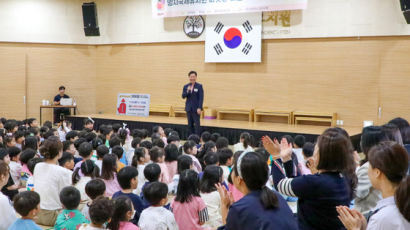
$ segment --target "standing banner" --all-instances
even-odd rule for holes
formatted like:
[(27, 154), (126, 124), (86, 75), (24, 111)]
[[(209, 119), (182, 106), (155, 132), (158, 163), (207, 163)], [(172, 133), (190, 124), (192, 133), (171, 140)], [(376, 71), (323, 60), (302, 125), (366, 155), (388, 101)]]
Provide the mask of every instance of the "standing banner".
[(255, 12), (270, 11), (293, 10), (307, 9), (307, 0), (152, 0), (152, 5), (153, 17), (170, 17), (187, 16), (200, 15), (219, 14), (242, 13)]
[(117, 103), (117, 115), (125, 115), (134, 116), (147, 117), (149, 116), (150, 96), (149, 94), (134, 94), (120, 93), (118, 94)]
[(207, 16), (205, 48), (205, 62), (261, 62), (261, 51), (262, 29), (261, 22), (262, 24), (262, 12), (257, 13), (239, 14), (215, 15)]

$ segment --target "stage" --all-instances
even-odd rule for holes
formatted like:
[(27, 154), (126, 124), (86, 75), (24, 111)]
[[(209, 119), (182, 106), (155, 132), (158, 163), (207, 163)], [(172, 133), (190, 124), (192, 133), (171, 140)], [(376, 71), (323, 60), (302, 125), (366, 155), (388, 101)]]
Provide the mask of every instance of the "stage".
[[(286, 134), (293, 136), (300, 134), (304, 135), (307, 141), (314, 142), (318, 136), (329, 127), (323, 126), (299, 125), (291, 125), (278, 123), (262, 122), (235, 121), (231, 120), (212, 120), (202, 119), (201, 122), (202, 131), (208, 131), (212, 133), (216, 132), (228, 138), (231, 144), (235, 144), (239, 141), (239, 137), (242, 132), (248, 132), (256, 138), (254, 139), (260, 139), (263, 135), (267, 135), (278, 138)], [(151, 133), (153, 126), (160, 125), (164, 128), (172, 128), (180, 134), (181, 139), (186, 139), (188, 136), (187, 118), (183, 117), (152, 116), (146, 117), (122, 116), (111, 114), (92, 114), (88, 115), (67, 116), (67, 120), (71, 121), (75, 130), (82, 130), (84, 118), (91, 117), (95, 122), (94, 126), (96, 130), (101, 124), (126, 123), (129, 130), (136, 129), (147, 129)], [(362, 127), (343, 127), (349, 134), (356, 150), (359, 146)]]

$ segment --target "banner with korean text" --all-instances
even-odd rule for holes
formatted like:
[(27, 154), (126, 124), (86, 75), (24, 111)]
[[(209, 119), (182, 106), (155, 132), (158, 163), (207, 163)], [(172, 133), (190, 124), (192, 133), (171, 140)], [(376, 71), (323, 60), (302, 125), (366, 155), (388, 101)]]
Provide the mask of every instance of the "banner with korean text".
[(148, 117), (149, 115), (150, 99), (150, 95), (148, 94), (135, 94), (123, 93), (119, 93), (117, 99), (117, 112), (116, 110), (117, 115), (126, 115), (133, 116)]
[(294, 10), (306, 9), (307, 5), (307, 0), (152, 0), (152, 9), (153, 17), (172, 17), (196, 15), (222, 14), (241, 13), (254, 12), (271, 11)]

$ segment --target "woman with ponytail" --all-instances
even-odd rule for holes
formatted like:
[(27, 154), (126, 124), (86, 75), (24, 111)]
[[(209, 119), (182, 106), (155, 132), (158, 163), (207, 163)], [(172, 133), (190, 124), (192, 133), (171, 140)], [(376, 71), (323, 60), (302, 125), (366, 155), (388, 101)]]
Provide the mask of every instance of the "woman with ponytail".
[(221, 209), (222, 215), (222, 219), (225, 224), (225, 229), (230, 230), (265, 229), (272, 229), (291, 230), (298, 229), (297, 223), (291, 210), (282, 196), (266, 187), (266, 183), (269, 176), (269, 168), (262, 156), (254, 152), (243, 152), (234, 165), (231, 176), (234, 184), (245, 196), (233, 204), (232, 194), (226, 190), (220, 183), (217, 187), (221, 197), (222, 205)]
[[(88, 182), (95, 178), (99, 177), (100, 173), (98, 166), (96, 166), (92, 160), (87, 160), (83, 162), (82, 161), (81, 167), (77, 168), (74, 172), (72, 176), (72, 182), (75, 188), (76, 188), (80, 191), (81, 197), (81, 202), (88, 202), (90, 199), (87, 195), (85, 191), (85, 187)], [(84, 175), (84, 176), (80, 177), (79, 173), (80, 169)]]
[(251, 145), (252, 141), (252, 136), (247, 132), (242, 132), (240, 136), (240, 142), (234, 145), (234, 151), (232, 152), (242, 151), (249, 152), (253, 151), (253, 149)]
[(368, 172), (369, 178), (374, 188), (381, 192), (383, 199), (378, 202), (376, 206), (369, 214), (366, 219), (361, 213), (356, 210), (351, 210), (345, 206), (341, 206), (337, 207), (339, 218), (348, 230), (360, 230), (364, 229), (371, 230), (388, 230), (392, 229), (399, 230), (406, 230), (410, 229), (410, 179), (407, 175), (409, 157), (405, 149), (399, 144), (395, 142), (382, 142), (369, 150), (368, 157), (369, 167)]

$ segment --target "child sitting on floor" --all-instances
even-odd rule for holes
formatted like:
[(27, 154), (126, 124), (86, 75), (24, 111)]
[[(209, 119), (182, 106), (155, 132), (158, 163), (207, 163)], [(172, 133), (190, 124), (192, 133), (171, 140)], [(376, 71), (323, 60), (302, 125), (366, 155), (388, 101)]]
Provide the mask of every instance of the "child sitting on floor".
[(171, 209), (174, 214), (177, 223), (180, 230), (196, 230), (209, 229), (209, 228), (201, 226), (202, 225), (209, 220), (208, 211), (206, 205), (203, 200), (200, 196), (199, 189), (199, 182), (198, 173), (192, 170), (186, 170), (181, 173), (178, 188), (177, 194), (174, 200), (171, 205)]
[(161, 169), (158, 164), (154, 163), (151, 163), (146, 166), (144, 170), (144, 175), (147, 181), (142, 187), (141, 198), (144, 199), (143, 196), (143, 191), (146, 186), (151, 183), (159, 181), (160, 176), (161, 172)]
[(105, 192), (106, 189), (105, 184), (101, 179), (93, 179), (87, 183), (85, 187), (85, 191), (87, 195), (91, 200), (92, 201), (87, 202), (83, 208), (82, 210), (82, 214), (90, 221), (89, 208), (93, 202), (95, 200), (100, 197), (104, 196)]
[(153, 162), (158, 164), (160, 166), (161, 170), (159, 181), (165, 183), (169, 183), (170, 181), (170, 180), (166, 164), (164, 162), (165, 158), (165, 154), (163, 149), (159, 147), (153, 147), (149, 152), (150, 158)]
[(144, 192), (144, 196), (149, 203), (150, 203), (150, 207), (146, 208), (142, 213), (138, 224), (139, 224), (141, 230), (148, 230), (152, 229), (161, 230), (177, 230), (178, 226), (175, 220), (173, 213), (167, 209), (163, 207), (168, 201), (167, 197), (168, 189), (166, 184), (158, 182), (154, 182), (145, 187)]
[(114, 210), (113, 215), (110, 222), (109, 222), (108, 226), (110, 230), (139, 230), (139, 229), (136, 225), (129, 221), (133, 218), (133, 216), (134, 210), (132, 202), (130, 198), (126, 196), (121, 196), (119, 197), (114, 199)]
[(56, 230), (77, 230), (81, 224), (85, 223), (89, 223), (89, 219), (88, 221), (81, 212), (77, 209), (80, 203), (81, 199), (80, 192), (76, 188), (72, 186), (64, 187), (60, 194), (60, 200), (63, 205), (63, 211), (58, 216), (54, 228)]
[(139, 196), (133, 193), (133, 190), (137, 188), (138, 182), (138, 171), (135, 167), (129, 166), (127, 166), (122, 169), (119, 172), (117, 176), (118, 181), (121, 187), (121, 190), (115, 193), (114, 193), (113, 197), (114, 199), (121, 196), (126, 196), (131, 199), (135, 211), (135, 215), (132, 216), (132, 223), (137, 224), (141, 213), (142, 211), (145, 207), (146, 206)]
[(106, 229), (105, 224), (111, 220), (113, 213), (114, 206), (112, 201), (107, 198), (103, 197), (98, 197), (91, 205), (89, 211), (91, 222), (90, 224), (84, 224), (78, 229), (81, 230), (99, 230)]
[(177, 174), (175, 174), (170, 184), (168, 184), (168, 192), (172, 195), (176, 195), (178, 186), (180, 174), (185, 170), (194, 168), (192, 158), (186, 155), (182, 155), (178, 157), (178, 159)]
[(137, 194), (141, 194), (142, 190), (142, 186), (145, 184), (146, 180), (144, 174), (144, 172), (145, 166), (149, 163), (150, 159), (149, 150), (143, 147), (139, 147), (135, 149), (134, 154), (132, 161), (132, 166), (137, 168), (138, 172), (138, 184), (137, 188), (135, 192)]
[(40, 197), (38, 193), (31, 191), (27, 191), (17, 194), (14, 198), (14, 208), (21, 216), (21, 218), (16, 220), (7, 230), (41, 230), (42, 228), (35, 224), (33, 220), (37, 215), (39, 211)]

